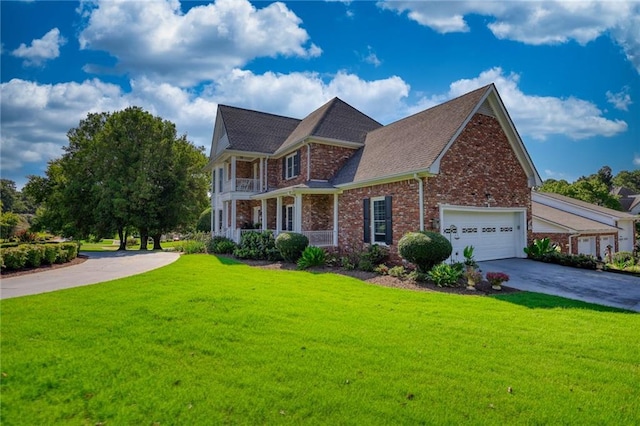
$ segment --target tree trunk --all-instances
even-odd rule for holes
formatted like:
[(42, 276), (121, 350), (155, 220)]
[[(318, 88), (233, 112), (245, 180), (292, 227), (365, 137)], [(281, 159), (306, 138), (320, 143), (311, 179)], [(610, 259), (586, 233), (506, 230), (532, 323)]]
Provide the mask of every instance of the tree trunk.
[(141, 236), (140, 246), (139, 250), (144, 250), (144, 251), (148, 250), (147, 245), (148, 241), (149, 233), (148, 229), (144, 228), (140, 230), (140, 238)]
[(161, 234), (159, 233), (157, 234), (155, 234), (152, 236), (154, 241), (154, 245), (153, 250), (162, 250), (161, 244), (160, 242), (161, 238)]
[(118, 227), (118, 233), (120, 241), (118, 251), (125, 250), (126, 250), (126, 239), (128, 236), (126, 232), (125, 233), (124, 228), (120, 227), (119, 229)]

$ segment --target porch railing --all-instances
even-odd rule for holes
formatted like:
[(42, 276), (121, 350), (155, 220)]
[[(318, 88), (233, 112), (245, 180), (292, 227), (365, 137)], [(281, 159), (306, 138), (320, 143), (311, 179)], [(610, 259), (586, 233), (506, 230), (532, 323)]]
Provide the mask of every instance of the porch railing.
[[(319, 231), (302, 231), (301, 233), (309, 238), (309, 245), (320, 247), (329, 247), (333, 246), (333, 230), (321, 230)], [(262, 232), (262, 229), (235, 229), (229, 228), (215, 233), (215, 235), (224, 236), (238, 243), (240, 242), (242, 234), (243, 235), (250, 232)], [(271, 230), (276, 237), (278, 235), (278, 231), (274, 230)], [(279, 231), (283, 233), (287, 231)]]
[(232, 181), (228, 181), (224, 183), (223, 187), (223, 191), (226, 192), (236, 191), (239, 192), (260, 192), (260, 179), (240, 178), (236, 178), (236, 183), (235, 190), (232, 186)]

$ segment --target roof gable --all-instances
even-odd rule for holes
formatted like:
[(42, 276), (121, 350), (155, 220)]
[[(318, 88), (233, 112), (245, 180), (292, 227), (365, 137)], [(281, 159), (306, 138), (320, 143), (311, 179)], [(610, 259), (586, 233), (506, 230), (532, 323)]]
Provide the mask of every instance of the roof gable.
[[(221, 118), (222, 124), (228, 139), (227, 149), (252, 152), (260, 152), (269, 154), (274, 153), (283, 142), (299, 124), (300, 120), (272, 114), (223, 105), (219, 105), (218, 114)], [(218, 126), (218, 120), (215, 125)]]
[[(553, 207), (549, 206), (533, 201), (532, 204), (532, 214), (534, 219), (542, 220), (557, 227), (565, 229), (570, 232), (585, 233), (591, 232), (596, 233), (613, 233), (618, 231), (616, 227), (609, 225), (590, 219)], [(534, 229), (534, 232), (539, 232), (539, 230)]]
[(529, 177), (530, 186), (541, 184), (541, 180), (498, 95), (494, 85), (490, 84), (461, 96), (368, 133), (362, 153), (350, 159), (333, 181), (337, 184), (344, 184), (371, 181), (387, 176), (397, 176), (426, 171), (438, 174), (440, 160), (459, 135), (476, 112), (496, 117), (505, 131), (518, 159)]
[(311, 113), (301, 121), (295, 129), (286, 139), (277, 151), (283, 152), (309, 137), (349, 142), (363, 143), (368, 132), (382, 126), (382, 125), (353, 107), (336, 97)]

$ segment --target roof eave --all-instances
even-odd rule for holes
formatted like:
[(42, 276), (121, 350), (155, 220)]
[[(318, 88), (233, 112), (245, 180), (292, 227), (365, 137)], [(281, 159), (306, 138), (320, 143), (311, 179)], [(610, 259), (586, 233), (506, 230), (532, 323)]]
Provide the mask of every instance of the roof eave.
[(327, 145), (339, 146), (348, 148), (357, 149), (365, 145), (363, 144), (365, 143), (340, 140), (339, 139), (325, 138), (313, 136), (306, 136), (287, 146), (282, 148), (280, 148), (273, 153), (273, 158), (279, 158), (298, 149), (303, 146), (310, 143), (315, 143)]
[(341, 190), (345, 190), (388, 183), (406, 180), (412, 180), (416, 177), (422, 178), (432, 176), (434, 175), (429, 168), (421, 169), (390, 175), (378, 177), (357, 181), (340, 184), (336, 185), (336, 188), (340, 188)]

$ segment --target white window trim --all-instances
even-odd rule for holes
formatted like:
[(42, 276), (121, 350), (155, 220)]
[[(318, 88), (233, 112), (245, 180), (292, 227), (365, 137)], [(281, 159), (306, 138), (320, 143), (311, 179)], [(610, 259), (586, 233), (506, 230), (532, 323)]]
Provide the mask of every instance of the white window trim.
[[(296, 159), (294, 158), (298, 155), (297, 151), (285, 157), (285, 179), (287, 180), (292, 179), (298, 176), (298, 174), (294, 174), (295, 172), (295, 165)], [(289, 161), (291, 158), (291, 176), (289, 173)]]
[[(375, 210), (374, 206), (376, 202), (382, 201), (386, 211), (386, 201), (385, 196), (380, 196), (378, 197), (372, 197), (370, 200), (370, 244), (375, 244), (383, 246), (388, 246), (386, 243), (386, 234), (383, 235), (383, 241), (376, 241), (375, 238), (376, 237), (375, 230)], [(386, 213), (384, 221), (386, 225)]]
[[(295, 228), (295, 205), (293, 204), (288, 204), (286, 205), (285, 206), (285, 227), (285, 231), (289, 232), (293, 232)], [(291, 225), (290, 230), (288, 226), (290, 220), (291, 221)], [(289, 211), (291, 211), (290, 215)]]

